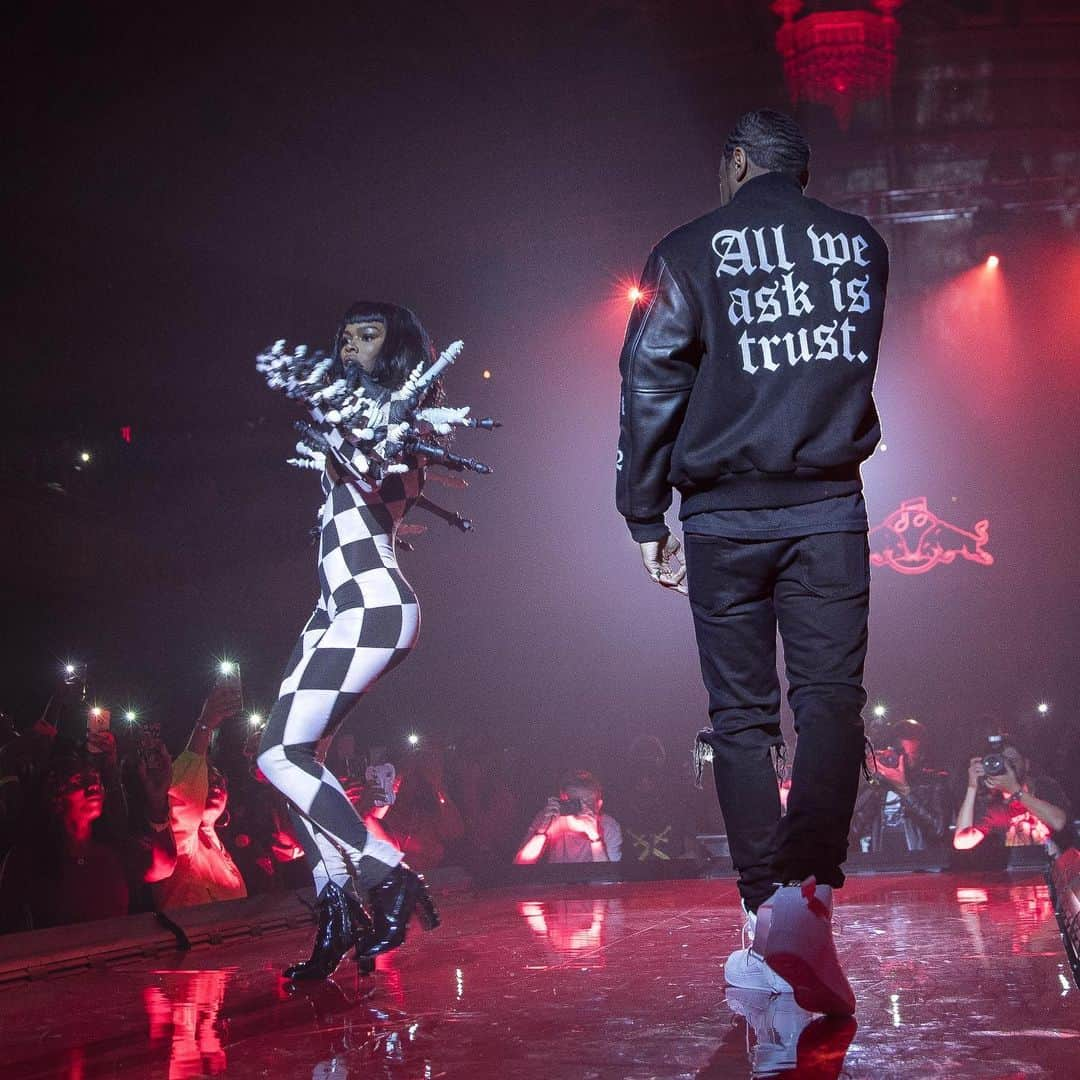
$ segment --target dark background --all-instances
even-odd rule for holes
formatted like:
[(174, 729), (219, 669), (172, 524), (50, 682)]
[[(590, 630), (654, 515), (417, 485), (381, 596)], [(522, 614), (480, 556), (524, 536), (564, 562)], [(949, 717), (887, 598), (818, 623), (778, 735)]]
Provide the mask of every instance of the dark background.
[[(341, 4), (234, 7), (19, 4), (9, 22), (3, 69), (8, 106), (6, 352), (2, 571), (8, 629), (1, 704), (25, 724), (41, 709), (63, 658), (88, 660), (95, 697), (119, 710), (130, 702), (180, 739), (199, 708), (217, 655), (239, 658), (249, 705), (268, 709), (282, 663), (315, 598), (314, 553), (306, 538), (319, 500), (316, 475), (287, 468), (295, 409), (268, 390), (252, 366), (255, 351), (279, 337), (326, 346), (342, 309), (360, 297), (412, 305), (440, 344), (463, 336), (467, 350), (448, 380), (449, 398), (506, 422), (499, 434), (465, 433), (458, 446), (495, 463), (496, 476), (434, 495), (477, 520), (470, 537), (435, 522), (401, 563), (420, 596), (425, 623), (417, 652), (351, 718), (363, 742), (478, 731), (523, 749), (541, 771), (582, 763), (604, 772), (636, 733), (655, 732), (680, 761), (706, 717), (686, 601), (651, 588), (613, 503), (618, 351), (627, 312), (625, 290), (660, 235), (715, 205), (719, 148), (739, 113), (763, 105), (793, 110), (813, 142), (811, 193), (871, 216), (894, 249), (890, 312), (877, 389), (888, 445), (864, 469), (872, 523), (916, 495), (963, 529), (989, 518), (992, 568), (961, 561), (916, 578), (876, 569), (868, 692), (895, 716), (916, 715), (931, 727), (942, 764), (957, 765), (984, 731), (1004, 725), (1028, 734), (1057, 772), (1076, 739), (1078, 373), (1080, 22), (1071, 3), (911, 1), (900, 8), (899, 68), (891, 95), (859, 105), (846, 131), (826, 107), (791, 105), (773, 40), (778, 20), (763, 3)], [(979, 268), (990, 245), (1003, 259), (996, 276)], [(1052, 703), (1050, 718), (1033, 728), (1037, 701)]]

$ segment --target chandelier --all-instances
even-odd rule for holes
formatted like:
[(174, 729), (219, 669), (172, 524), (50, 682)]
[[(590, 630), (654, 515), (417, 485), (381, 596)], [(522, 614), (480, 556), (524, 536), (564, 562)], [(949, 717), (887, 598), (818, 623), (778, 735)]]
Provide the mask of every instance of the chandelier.
[(803, 0), (774, 0), (770, 7), (783, 21), (776, 34), (776, 47), (784, 62), (785, 77), (789, 93), (795, 103), (802, 101), (827, 105), (832, 108), (841, 127), (847, 129), (856, 102), (880, 96), (890, 88), (896, 65), (895, 43), (899, 34), (899, 25), (893, 14), (904, 0), (873, 0), (870, 10), (866, 8), (815, 11), (796, 19), (804, 5)]

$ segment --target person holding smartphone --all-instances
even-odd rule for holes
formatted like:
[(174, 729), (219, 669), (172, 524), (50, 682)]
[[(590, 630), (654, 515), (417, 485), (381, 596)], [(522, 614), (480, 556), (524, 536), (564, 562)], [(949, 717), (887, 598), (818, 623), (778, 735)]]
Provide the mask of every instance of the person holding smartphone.
[(173, 763), (168, 795), (169, 817), (165, 826), (151, 824), (154, 829), (169, 828), (175, 839), (177, 858), (175, 872), (154, 887), (156, 904), (163, 910), (246, 897), (247, 891), (243, 878), (217, 832), (218, 822), (227, 810), (228, 784), (224, 775), (208, 761), (208, 752), (212, 736), (225, 720), (240, 713), (242, 703), (239, 680), (231, 674), (223, 674), (211, 691), (193, 728), (186, 747)]
[(172, 832), (166, 829), (146, 838), (129, 834), (125, 824), (104, 817), (109, 785), (104, 778), (96, 756), (63, 740), (55, 748), (45, 771), (37, 800), (26, 808), (20, 840), (7, 856), (0, 871), (0, 931), (28, 930), (128, 914), (141, 883), (152, 883), (170, 875), (177, 861)]

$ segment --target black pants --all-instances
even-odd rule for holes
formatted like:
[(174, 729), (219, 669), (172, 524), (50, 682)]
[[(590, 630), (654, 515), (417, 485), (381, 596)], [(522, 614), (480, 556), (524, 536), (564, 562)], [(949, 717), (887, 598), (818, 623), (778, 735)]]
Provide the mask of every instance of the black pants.
[[(864, 754), (863, 708), (866, 698), (862, 683), (867, 637), (869, 590), (869, 551), (865, 533), (829, 533), (780, 540), (751, 541), (687, 534), (685, 540), (689, 591), (705, 687), (709, 692), (714, 774), (740, 892), (750, 911), (767, 899), (777, 885), (815, 875), (821, 884), (842, 886), (849, 830)], [(780, 689), (776, 671), (776, 629), (782, 638), (797, 741), (787, 813), (782, 819), (774, 755), (783, 745), (780, 729)]]

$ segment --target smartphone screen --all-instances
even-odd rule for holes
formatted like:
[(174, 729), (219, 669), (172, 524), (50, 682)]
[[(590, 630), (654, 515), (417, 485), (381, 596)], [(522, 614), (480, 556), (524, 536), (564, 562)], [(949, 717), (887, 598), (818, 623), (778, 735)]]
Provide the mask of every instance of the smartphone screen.
[(217, 679), (219, 685), (227, 684), (234, 685), (238, 696), (237, 715), (243, 712), (243, 696), (241, 675), (239, 664), (232, 661), (222, 661), (219, 665)]
[(99, 733), (109, 731), (111, 726), (111, 712), (109, 709), (95, 706), (88, 711), (87, 718), (87, 732), (91, 734)]

